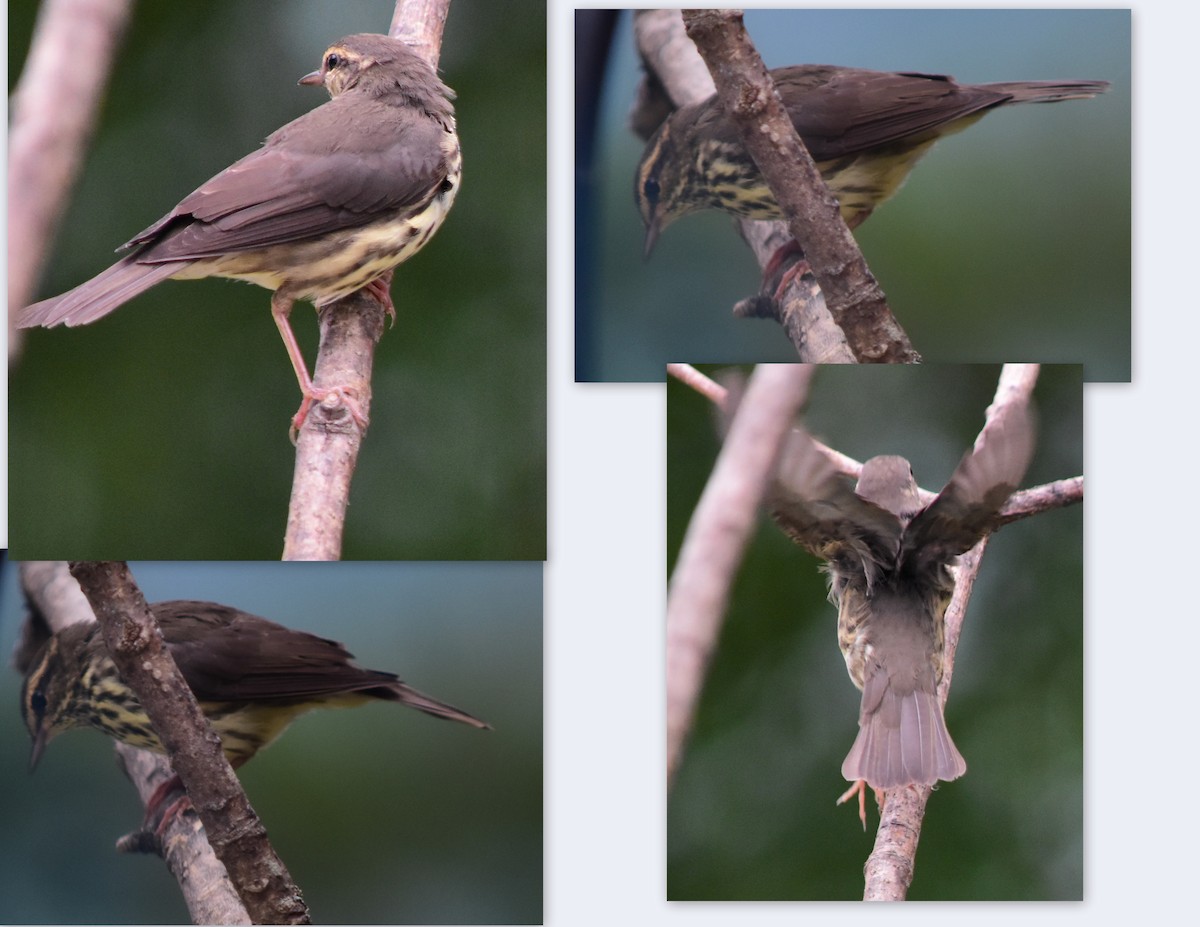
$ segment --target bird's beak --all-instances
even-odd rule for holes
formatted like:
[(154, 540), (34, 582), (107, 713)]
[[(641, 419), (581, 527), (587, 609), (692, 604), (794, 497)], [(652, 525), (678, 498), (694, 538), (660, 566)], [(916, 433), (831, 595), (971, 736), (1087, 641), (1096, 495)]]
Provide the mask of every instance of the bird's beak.
[(35, 769), (45, 749), (48, 739), (46, 729), (41, 729), (35, 737), (32, 748), (29, 767), (31, 772)]
[(646, 233), (644, 247), (644, 259), (648, 259), (659, 236), (660, 232), (660, 226), (656, 217), (647, 228)]
[(298, 84), (308, 86), (315, 86), (323, 84), (323, 75), (321, 70), (317, 70), (305, 75), (299, 79)]

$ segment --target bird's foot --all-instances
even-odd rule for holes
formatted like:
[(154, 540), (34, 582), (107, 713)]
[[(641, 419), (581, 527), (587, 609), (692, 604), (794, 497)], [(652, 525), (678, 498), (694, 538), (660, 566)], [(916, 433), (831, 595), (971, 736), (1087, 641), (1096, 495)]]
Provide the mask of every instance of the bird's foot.
[[(185, 812), (193, 807), (191, 800), (183, 789), (183, 785), (179, 777), (175, 775), (161, 783), (148, 798), (143, 823), (143, 830), (154, 834), (160, 841), (173, 821), (182, 816)], [(158, 823), (154, 825), (156, 818)]]
[[(303, 397), (301, 405), (292, 419), (289, 434), (291, 441), (295, 446), (300, 431), (314, 402), (325, 404), (327, 399), (336, 396), (336, 401), (327, 405), (332, 412), (339, 404), (347, 410), (364, 433), (369, 421), (350, 387), (317, 387), (308, 372), (303, 356), (290, 325), (289, 318), (294, 300), (277, 290), (272, 299), (272, 313), (288, 353)], [(386, 295), (391, 276), (389, 272), (366, 286), (372, 287), (379, 283), (384, 288), (382, 292)], [(391, 305), (390, 295), (384, 296), (385, 308)], [(390, 309), (394, 318), (394, 308)]]
[(760, 293), (764, 296), (769, 295), (778, 304), (790, 285), (812, 271), (804, 255), (802, 248), (794, 238), (775, 251), (764, 269)]
[[(867, 783), (861, 779), (853, 783), (849, 789), (836, 800), (838, 805), (845, 803), (857, 794), (859, 807), (859, 815), (864, 831), (866, 830), (866, 814), (865, 807)], [(877, 805), (881, 810), (884, 799), (884, 790), (874, 789)]]
[(395, 325), (397, 317), (396, 310), (392, 299), (390, 290), (393, 274), (393, 270), (388, 270), (363, 287), (363, 288), (381, 304), (390, 321), (390, 327)]

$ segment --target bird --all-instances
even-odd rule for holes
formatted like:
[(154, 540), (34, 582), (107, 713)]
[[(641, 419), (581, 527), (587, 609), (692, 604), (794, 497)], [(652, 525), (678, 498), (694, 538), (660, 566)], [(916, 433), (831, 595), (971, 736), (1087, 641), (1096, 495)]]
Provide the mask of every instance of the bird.
[(391, 271), (422, 248), (442, 224), (457, 195), (461, 176), (461, 155), (453, 105), (454, 95), (428, 62), (406, 44), (389, 36), (364, 33), (346, 36), (326, 48), (319, 68), (298, 80), (302, 86), (324, 85), (331, 99), (270, 134), (261, 147), (207, 181), (164, 216), (120, 247), (128, 253), (106, 270), (64, 294), (22, 308), (15, 319), (18, 328), (85, 325), (94, 322), (163, 280), (216, 276), (248, 281), (272, 290), (271, 309), (300, 386), (303, 403), (292, 421), (293, 432), (302, 425), (312, 404), (336, 393), (362, 428), (368, 424), (351, 389), (315, 387), (288, 319), (296, 300), (310, 300), (317, 308), (369, 286), (394, 320), (396, 314), (388, 292)]
[[(355, 707), (376, 700), (401, 704), (437, 717), (488, 730), (490, 725), (470, 714), (408, 686), (393, 673), (359, 668), (341, 644), (222, 604), (207, 601), (173, 600), (150, 605), (166, 646), (214, 730), (231, 765), (237, 769), (280, 736), (297, 717), (315, 708)], [(125, 744), (165, 754), (165, 748), (136, 695), (121, 676), (107, 648), (98, 622), (73, 623), (51, 635), (30, 660), (21, 691), (21, 711), (32, 741), (30, 767), (36, 767), (50, 741), (67, 730), (92, 727)], [(179, 785), (177, 778), (164, 783), (147, 804), (147, 821), (151, 820), (166, 795)], [(162, 828), (170, 815), (164, 812)]]
[(826, 563), (830, 599), (838, 606), (837, 639), (851, 680), (862, 691), (858, 734), (841, 768), (844, 778), (855, 784), (840, 800), (858, 792), (864, 827), (863, 782), (879, 793), (906, 786), (929, 786), (963, 776), (967, 765), (948, 732), (937, 690), (943, 675), (945, 613), (956, 586), (951, 567), (958, 557), (999, 526), (998, 512), (1024, 478), (1034, 450), (1035, 432), (1033, 413), (1026, 405), (1010, 403), (988, 422), (975, 446), (964, 455), (947, 483), (932, 501), (924, 501), (907, 459), (880, 455), (865, 461), (853, 489), (802, 427), (789, 432), (766, 497), (767, 510), (787, 535)]
[[(1020, 103), (1040, 103), (1093, 97), (1108, 90), (1109, 82), (1080, 80), (1004, 82), (974, 85), (959, 84), (950, 76), (916, 73), (894, 73), (828, 65), (795, 65), (769, 71), (784, 107), (839, 206), (842, 217), (852, 230), (868, 218), (874, 209), (897, 192), (918, 160), (942, 137), (963, 130), (997, 107)], [(667, 117), (648, 141), (635, 174), (635, 197), (645, 228), (645, 254), (648, 258), (662, 231), (678, 218), (703, 209), (718, 209), (746, 219), (777, 220), (785, 218), (755, 164), (743, 146), (736, 127), (715, 96), (678, 109)]]

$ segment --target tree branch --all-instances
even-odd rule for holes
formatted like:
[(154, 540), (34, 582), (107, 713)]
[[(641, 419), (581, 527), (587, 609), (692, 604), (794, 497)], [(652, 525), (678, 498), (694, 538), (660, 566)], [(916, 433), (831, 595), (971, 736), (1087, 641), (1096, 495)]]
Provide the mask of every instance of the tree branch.
[[(315, 403), (298, 435), (292, 494), (289, 508), (283, 560), (339, 560), (341, 555), (345, 516), (349, 501), (351, 483), (364, 436), (345, 405), (334, 396), (332, 404)], [(319, 388), (337, 385), (352, 389), (363, 414), (369, 416), (374, 349), (383, 334), (385, 312), (381, 304), (363, 289), (319, 311), (320, 347), (313, 383)]]
[(439, 61), (443, 32), (449, 9), (449, 0), (397, 0), (388, 35), (413, 46), (436, 69)]
[[(345, 517), (352, 479), (363, 436), (346, 407), (334, 397), (330, 403), (315, 404), (297, 436), (297, 452), (283, 556), (284, 560), (340, 560)], [(319, 351), (313, 377), (316, 387), (334, 385), (345, 387), (352, 393), (364, 415), (368, 415), (371, 402), (371, 374), (374, 352), (383, 331), (384, 306), (364, 289), (319, 309), (321, 332)], [(450, 0), (397, 0), (388, 34), (411, 45), (437, 69), (442, 35)]]
[(225, 867), (249, 915), (255, 923), (304, 924), (311, 922), (300, 892), (275, 851), (222, 750), (219, 736), (213, 731), (165, 645), (153, 615), (125, 563), (81, 561), (69, 565), (101, 625), (106, 645), (124, 681), (134, 690), (202, 822), (213, 851)]
[[(100, 100), (108, 81), (112, 59), (129, 17), (130, 0), (47, 0), (40, 10), (29, 55), (12, 98), (12, 126), (10, 136), (8, 186), (8, 303), (10, 316), (30, 302), (45, 261), (48, 246), (56, 231), (97, 119)], [(9, 339), (10, 354), (20, 340), (10, 322)]]
[(756, 520), (759, 506), (790, 424), (803, 402), (814, 368), (796, 365), (762, 365), (752, 374), (740, 412), (735, 417), (712, 474), (695, 511), (682, 546), (668, 592), (666, 644), (667, 685), (668, 783), (673, 779), (694, 717), (696, 704), (724, 614), (732, 582)]
[[(235, 890), (224, 867), (216, 857), (201, 827), (190, 817), (177, 817), (168, 827), (157, 847), (149, 847), (134, 833), (118, 841), (118, 851), (160, 852), (169, 870), (176, 878), (193, 924), (247, 924), (251, 921)], [(34, 613), (23, 629), (24, 638), (19, 650), (18, 667), (24, 675), (29, 669), (27, 663), (47, 634), (56, 632), (75, 622), (95, 620), (95, 616), (77, 581), (71, 575), (65, 561), (27, 561), (20, 565), (21, 585)], [(115, 748), (119, 764), (133, 783), (144, 804), (158, 785), (173, 776), (170, 764), (164, 756), (118, 743)], [(45, 620), (45, 628), (35, 628), (37, 615)]]
[(740, 10), (684, 10), (683, 16), (687, 32), (705, 59), (717, 87), (719, 101), (740, 132), (741, 139), (788, 220), (789, 231), (802, 248), (832, 314), (859, 362), (915, 363), (921, 360), (894, 316), (842, 217), (836, 202), (799, 137), (767, 71), (745, 29)]

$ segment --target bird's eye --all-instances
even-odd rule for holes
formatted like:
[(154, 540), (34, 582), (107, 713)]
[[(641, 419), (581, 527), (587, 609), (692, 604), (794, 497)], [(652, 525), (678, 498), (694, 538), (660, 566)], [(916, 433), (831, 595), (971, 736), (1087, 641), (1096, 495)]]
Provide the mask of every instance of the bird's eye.
[(47, 701), (44, 693), (40, 690), (35, 690), (30, 697), (30, 706), (35, 716), (39, 718), (44, 716), (47, 705)]
[(325, 63), (326, 70), (332, 70), (341, 66), (344, 60), (340, 55), (332, 53), (326, 56)]
[(644, 195), (647, 201), (652, 205), (657, 204), (660, 194), (660, 186), (658, 182), (655, 178), (648, 178), (645, 182), (643, 188)]

